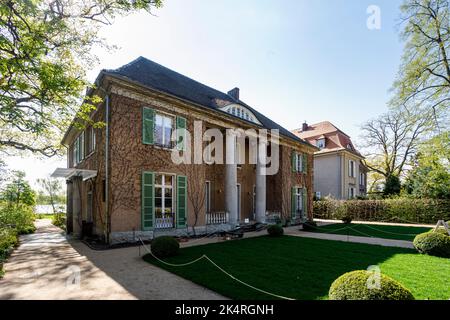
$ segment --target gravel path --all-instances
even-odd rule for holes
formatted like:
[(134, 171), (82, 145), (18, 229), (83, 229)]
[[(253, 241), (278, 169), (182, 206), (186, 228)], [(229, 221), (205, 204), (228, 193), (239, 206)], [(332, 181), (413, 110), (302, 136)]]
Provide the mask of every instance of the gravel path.
[(49, 219), (36, 220), (37, 230), (35, 234), (21, 236), (20, 240), (21, 244), (13, 253), (4, 267), (6, 271), (4, 278), (0, 280), (0, 299), (153, 299), (165, 299), (169, 300), (186, 299), (199, 299), (208, 300), (225, 299), (218, 294), (177, 276), (144, 262), (139, 256), (137, 247), (100, 251), (91, 250), (81, 242), (74, 240), (67, 240), (61, 229), (52, 226)]

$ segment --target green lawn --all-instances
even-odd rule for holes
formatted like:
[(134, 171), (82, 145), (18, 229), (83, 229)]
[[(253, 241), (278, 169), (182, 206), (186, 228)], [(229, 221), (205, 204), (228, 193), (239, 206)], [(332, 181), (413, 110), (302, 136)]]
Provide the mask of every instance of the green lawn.
[(424, 227), (395, 226), (385, 225), (361, 224), (353, 224), (347, 225), (338, 223), (336, 224), (331, 224), (318, 227), (312, 230), (312, 232), (328, 233), (345, 235), (369, 237), (386, 238), (386, 239), (405, 240), (412, 241), (416, 235), (430, 230), (430, 228)]
[[(241, 280), (253, 286), (275, 294), (297, 299), (326, 299), (330, 285), (334, 280), (345, 272), (366, 268), (371, 265), (378, 265), (383, 273), (392, 277), (411, 290), (416, 299), (450, 299), (450, 259), (439, 258), (417, 254), (415, 250), (306, 238), (284, 236), (279, 238), (262, 237), (224, 242), (180, 249), (180, 255), (164, 260), (174, 264), (186, 263), (200, 257), (205, 254), (226, 271)], [(209, 262), (204, 259), (189, 265), (178, 267), (168, 266), (156, 260), (149, 254), (143, 258), (149, 262), (233, 299), (274, 299), (272, 297), (249, 288), (233, 280), (220, 271)]]

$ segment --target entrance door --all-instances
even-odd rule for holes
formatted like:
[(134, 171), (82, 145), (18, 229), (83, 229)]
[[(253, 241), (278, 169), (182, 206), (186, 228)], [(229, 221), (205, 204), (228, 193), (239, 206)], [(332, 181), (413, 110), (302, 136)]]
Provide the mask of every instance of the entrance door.
[(93, 222), (93, 213), (92, 215), (93, 209), (93, 195), (92, 191), (89, 191), (87, 194), (87, 222)]

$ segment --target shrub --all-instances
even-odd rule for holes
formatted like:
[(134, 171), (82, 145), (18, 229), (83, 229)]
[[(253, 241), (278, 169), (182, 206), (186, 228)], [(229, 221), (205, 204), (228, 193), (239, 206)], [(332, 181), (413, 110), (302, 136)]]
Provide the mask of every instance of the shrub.
[(282, 226), (278, 224), (276, 224), (268, 227), (267, 231), (268, 231), (269, 236), (274, 237), (278, 237), (283, 235), (284, 234), (284, 230)]
[(439, 232), (430, 231), (430, 232), (423, 233), (416, 236), (413, 242), (414, 246), (420, 253), (434, 256), (441, 257), (450, 258), (450, 236), (443, 234)]
[(63, 213), (57, 213), (53, 215), (52, 220), (52, 224), (64, 230), (66, 230), (66, 215)]
[(414, 300), (412, 293), (398, 282), (387, 276), (382, 274), (380, 276), (380, 289), (374, 288), (369, 289), (367, 284), (371, 282), (370, 277), (374, 276), (374, 273), (366, 270), (359, 270), (346, 273), (335, 280), (332, 284), (329, 291), (329, 299), (332, 300)]
[(312, 221), (307, 221), (304, 223), (303, 224), (303, 231), (316, 231), (317, 229), (317, 223), (311, 220)]
[(2, 228), (4, 229), (0, 229), (0, 263), (7, 258), (7, 257), (11, 251), (16, 245), (17, 247), (18, 241), (17, 233), (14, 229), (8, 228)]
[(179, 245), (178, 241), (174, 238), (169, 236), (161, 236), (152, 240), (151, 245), (151, 250), (153, 254), (159, 258), (164, 258), (174, 256), (178, 254), (179, 250)]
[(378, 200), (350, 200), (346, 201), (329, 199), (320, 201), (315, 201), (313, 210), (314, 214), (314, 218), (327, 219), (342, 219), (338, 216), (344, 211), (346, 211), (352, 216), (353, 220), (368, 221), (391, 222), (404, 222), (435, 224), (439, 220), (448, 220), (450, 217), (450, 200), (422, 199), (404, 198), (398, 198)]
[(34, 232), (34, 223), (33, 225), (34, 218), (34, 214), (31, 207), (24, 205), (8, 205), (0, 208), (0, 227), (11, 227), (16, 229), (19, 234), (24, 234)]

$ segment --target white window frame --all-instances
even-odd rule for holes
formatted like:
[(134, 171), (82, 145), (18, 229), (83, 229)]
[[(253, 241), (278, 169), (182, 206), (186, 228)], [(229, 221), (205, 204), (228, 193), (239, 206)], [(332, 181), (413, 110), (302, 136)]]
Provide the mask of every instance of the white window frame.
[[(161, 173), (155, 173), (155, 181), (154, 188), (161, 188), (161, 211), (164, 216), (165, 212), (165, 189), (172, 189), (172, 210), (171, 214), (175, 214), (176, 213), (175, 202), (175, 186), (174, 188), (175, 180), (175, 175), (171, 174)], [(170, 186), (166, 186), (165, 184), (165, 180), (166, 176), (170, 176), (172, 181)], [(158, 176), (159, 174), (162, 178), (161, 179), (161, 184), (157, 184), (156, 181), (156, 176)], [(156, 200), (156, 191), (154, 196)], [(155, 205), (155, 214), (156, 212), (156, 203)]]
[(357, 178), (356, 177), (356, 172), (355, 161), (351, 160), (349, 160), (349, 168), (348, 166), (349, 174), (348, 172), (349, 177)]
[(295, 171), (298, 172), (302, 172), (303, 168), (303, 155), (301, 153), (297, 153), (296, 151), (295, 156)]
[(356, 189), (353, 187), (349, 187), (348, 190), (348, 199), (352, 199), (356, 197), (356, 191), (355, 193)]
[[(176, 118), (175, 116), (165, 113), (156, 111), (158, 112), (155, 112), (154, 123), (154, 144), (157, 146), (164, 148), (168, 148), (170, 149), (174, 147), (173, 143), (172, 142), (172, 135), (174, 131)], [(157, 123), (156, 125), (157, 120), (157, 116), (162, 118), (162, 142), (157, 141), (158, 137), (156, 133)], [(164, 141), (166, 140), (165, 131), (165, 126), (167, 118), (171, 120), (171, 131), (169, 139), (169, 141)]]
[(316, 142), (316, 146), (320, 149), (326, 148), (325, 147), (325, 138), (320, 138), (322, 139), (317, 139)]
[(303, 188), (297, 187), (295, 187), (295, 194), (294, 192), (295, 198), (295, 210), (296, 215), (300, 215), (303, 214)]

